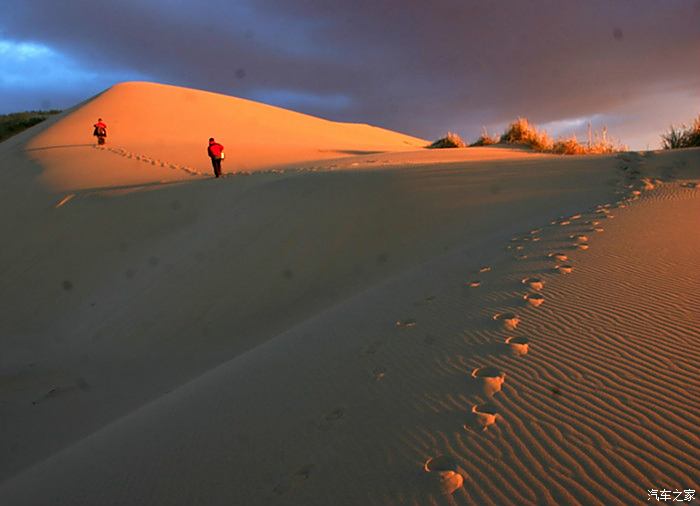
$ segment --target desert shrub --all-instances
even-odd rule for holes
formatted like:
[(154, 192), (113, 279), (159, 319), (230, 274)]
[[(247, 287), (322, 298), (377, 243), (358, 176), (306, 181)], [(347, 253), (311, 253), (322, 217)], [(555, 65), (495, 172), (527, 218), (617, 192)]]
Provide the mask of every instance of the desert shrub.
[(589, 146), (585, 147), (584, 154), (607, 154), (620, 152), (627, 151), (627, 146), (618, 143), (613, 141), (602, 139), (604, 140), (594, 140)]
[(446, 136), (435, 141), (428, 147), (433, 149), (444, 148), (459, 148), (466, 147), (466, 144), (458, 134), (450, 132), (447, 132)]
[(586, 148), (580, 144), (575, 136), (572, 137), (555, 141), (553, 145), (552, 152), (559, 154), (571, 155), (586, 154)]
[(477, 138), (478, 139), (469, 146), (475, 147), (492, 145), (498, 143), (499, 139), (496, 137), (489, 135), (486, 129), (484, 128), (481, 135)]
[(662, 141), (662, 145), (664, 149), (676, 149), (685, 147), (685, 141), (684, 136), (685, 132), (682, 128), (671, 125), (668, 131), (661, 135)]
[(696, 147), (700, 146), (700, 114), (694, 121), (690, 128), (688, 132), (687, 139), (688, 144), (692, 147)]
[(29, 111), (0, 115), (0, 142), (29, 128), (43, 121), (52, 115), (60, 113), (60, 110), (51, 110), (49, 111)]
[(613, 153), (626, 150), (626, 147), (615, 141), (608, 139), (607, 128), (603, 128), (601, 133), (596, 133), (590, 137), (588, 142), (583, 144), (574, 136), (553, 141), (545, 131), (541, 132), (525, 118), (518, 118), (508, 126), (500, 139), (501, 143), (522, 144), (530, 146), (537, 151), (568, 155)]
[(574, 135), (572, 137), (555, 141), (551, 152), (558, 154), (570, 155), (591, 154), (606, 154), (624, 151), (627, 149), (624, 145), (608, 140), (605, 136), (597, 137), (587, 144), (581, 144)]
[(593, 132), (587, 144), (584, 149), (584, 154), (607, 154), (619, 152), (627, 150), (627, 147), (615, 140), (608, 137), (607, 127), (603, 127), (602, 132)]
[(692, 147), (700, 147), (700, 115), (694, 119), (692, 124), (688, 126), (684, 124), (678, 127), (672, 125), (667, 132), (661, 135), (663, 149), (674, 149)]
[(520, 117), (510, 124), (500, 138), (501, 143), (530, 145), (529, 146), (538, 151), (548, 151), (552, 149), (553, 145), (552, 139), (544, 132), (540, 132), (525, 118)]

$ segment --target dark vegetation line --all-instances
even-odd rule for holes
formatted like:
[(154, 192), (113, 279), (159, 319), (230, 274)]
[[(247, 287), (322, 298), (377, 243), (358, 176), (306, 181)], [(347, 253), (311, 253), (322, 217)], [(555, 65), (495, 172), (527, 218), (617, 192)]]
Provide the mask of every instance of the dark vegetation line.
[(63, 111), (59, 110), (48, 110), (46, 111), (27, 111), (0, 115), (0, 142), (1, 142), (43, 121), (49, 117)]

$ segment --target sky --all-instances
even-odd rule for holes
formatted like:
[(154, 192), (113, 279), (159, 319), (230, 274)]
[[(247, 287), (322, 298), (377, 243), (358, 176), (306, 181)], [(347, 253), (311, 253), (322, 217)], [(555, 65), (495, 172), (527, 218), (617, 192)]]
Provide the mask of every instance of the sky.
[(499, 134), (510, 120), (522, 115), (554, 136), (585, 135), (588, 122), (634, 149), (659, 148), (659, 135), (671, 124), (688, 123), (700, 113), (700, 0), (350, 0), (113, 0), (109, 3), (81, 0), (4, 0), (0, 15), (0, 113), (24, 110), (70, 107), (121, 81), (151, 81), (196, 88), (252, 99), (334, 120), (370, 123), (432, 140), (450, 130), (472, 141), (485, 129)]

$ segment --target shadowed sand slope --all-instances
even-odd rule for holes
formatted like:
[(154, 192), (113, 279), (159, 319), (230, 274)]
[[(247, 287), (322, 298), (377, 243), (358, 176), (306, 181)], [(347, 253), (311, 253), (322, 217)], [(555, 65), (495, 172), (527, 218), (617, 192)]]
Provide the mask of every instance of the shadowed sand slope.
[[(339, 123), (239, 98), (186, 88), (143, 82), (130, 82), (116, 85), (71, 111), (28, 143), (27, 150), (47, 168), (41, 180), (52, 187), (63, 189), (89, 188), (131, 183), (140, 176), (132, 168), (141, 168), (140, 172), (163, 178), (186, 178), (211, 172), (206, 150), (208, 137), (216, 137), (226, 148), (225, 171), (247, 171), (282, 167), (297, 163), (378, 152), (421, 148), (427, 144), (426, 140), (363, 124)], [(91, 125), (101, 116), (108, 124), (108, 144), (99, 154), (89, 144), (93, 141)]]
[[(156, 187), (150, 191), (123, 193), (114, 190), (78, 192), (73, 198), (31, 191), (33, 179), (12, 178), (17, 190), (5, 193), (2, 227), (13, 240), (0, 250), (0, 299), (8, 310), (0, 322), (3, 350), (1, 365), (8, 409), (0, 442), (5, 456), (0, 465), (3, 477), (11, 474), (216, 365), (237, 356), (334, 304), (434, 257), (452, 253), (475, 259), (490, 255), (487, 243), (520, 227), (534, 225), (582, 204), (611, 196), (615, 159), (602, 159), (595, 165), (552, 157), (439, 164), (430, 151), (413, 154), (414, 165), (388, 169), (288, 175), (268, 174)], [(33, 169), (18, 151), (8, 158), (19, 164), (7, 167), (6, 176)], [(51, 431), (44, 431), (45, 420), (53, 419)], [(22, 209), (20, 219), (12, 210)]]
[[(478, 243), (489, 253), (480, 255), (468, 246), (410, 270), (309, 319), (131, 413), (2, 484), (0, 494), (4, 504), (37, 505), (52, 497), (54, 504), (311, 504), (647, 504), (646, 488), (697, 489), (699, 463), (700, 383), (697, 377), (700, 343), (697, 253), (700, 237), (693, 233), (700, 213), (699, 191), (669, 177), (635, 201), (626, 189), (618, 201), (591, 203), (534, 230), (522, 222), (513, 237)], [(38, 399), (39, 407), (78, 398), (87, 386), (65, 376), (63, 386)], [(590, 250), (579, 251), (570, 236), (589, 234), (593, 221), (604, 222), (605, 233), (590, 238)], [(565, 251), (576, 270), (566, 277), (558, 273), (550, 250)], [(522, 299), (535, 276), (547, 303), (535, 308)], [(162, 362), (169, 343), (152, 343), (151, 368)], [(504, 328), (493, 313), (518, 315), (518, 328)], [(144, 354), (134, 337), (123, 338), (118, 348)], [(512, 338), (528, 339), (528, 353), (512, 353)], [(213, 345), (193, 328), (190, 339), (200, 347)], [(667, 157), (654, 163), (666, 168), (673, 161)], [(471, 278), (481, 279), (478, 287), (468, 286)]]
[[(3, 236), (14, 238), (0, 250), (0, 298), (6, 311), (0, 321), (2, 425), (0, 436), (0, 504), (208, 504), (589, 504), (646, 503), (646, 488), (698, 488), (698, 358), (697, 240), (698, 190), (682, 183), (697, 178), (698, 150), (642, 156), (564, 158), (494, 151), (472, 160), (470, 151), (402, 153), (333, 161), (341, 169), (368, 169), (385, 160), (387, 168), (301, 174), (265, 174), (165, 186), (77, 191), (73, 197), (38, 190), (33, 176), (45, 170), (24, 158), (26, 137), (3, 147)], [(562, 262), (549, 253), (563, 253), (572, 272), (561, 275)], [(92, 149), (96, 156), (122, 157)], [(589, 250), (578, 249), (585, 235)]]

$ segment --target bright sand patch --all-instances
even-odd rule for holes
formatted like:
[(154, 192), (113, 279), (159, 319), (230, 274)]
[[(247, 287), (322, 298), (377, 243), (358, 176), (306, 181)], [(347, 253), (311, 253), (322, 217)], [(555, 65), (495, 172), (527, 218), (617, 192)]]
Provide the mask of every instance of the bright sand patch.
[[(618, 171), (615, 157), (545, 157), (517, 151), (488, 160), (469, 150), (388, 154), (397, 168), (375, 171), (365, 157), (345, 159), (343, 172), (290, 175), (264, 175), (189, 183), (128, 194), (80, 193), (56, 207), (66, 194), (50, 193), (27, 175), (47, 170), (25, 161), (20, 144), (3, 143), (3, 236), (14, 238), (0, 252), (0, 299), (8, 310), (0, 322), (3, 417), (0, 504), (283, 504), (646, 504), (646, 488), (697, 488), (700, 383), (696, 377), (700, 340), (697, 253), (700, 237), (691, 233), (700, 211), (697, 189), (669, 182), (644, 192), (641, 199), (617, 211), (602, 234), (589, 234), (589, 251), (572, 250), (570, 234), (586, 234), (597, 203), (614, 202)], [(651, 176), (697, 178), (698, 150), (640, 158), (639, 167)], [(508, 375), (497, 394), (487, 399), (472, 371), (492, 367)], [(517, 261), (505, 247), (513, 234), (523, 234), (542, 226), (541, 241), (524, 243), (528, 258)], [(523, 303), (523, 279), (540, 278), (546, 303), (537, 309)], [(486, 399), (482, 413), (500, 415), (487, 431), (464, 429)], [(547, 253), (564, 249), (575, 270), (560, 277)], [(437, 482), (429, 478), (425, 463), (442, 455), (452, 463)], [(504, 340), (525, 335), (532, 345), (527, 354), (512, 353)], [(517, 312), (518, 328), (506, 331), (492, 316)], [(566, 226), (547, 225), (554, 217), (583, 214)], [(483, 265), (478, 290), (464, 285)], [(94, 149), (95, 156), (118, 156)], [(22, 208), (21, 221), (11, 212)]]

